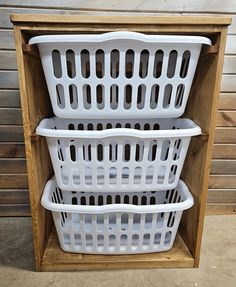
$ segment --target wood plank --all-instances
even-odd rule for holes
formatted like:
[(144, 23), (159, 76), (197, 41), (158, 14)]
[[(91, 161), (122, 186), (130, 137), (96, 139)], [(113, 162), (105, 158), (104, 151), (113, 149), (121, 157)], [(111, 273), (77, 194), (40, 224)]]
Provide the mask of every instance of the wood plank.
[(228, 34), (236, 34), (236, 15), (231, 15), (232, 20), (231, 24), (228, 28)]
[(222, 175), (224, 174), (228, 175), (232, 175), (236, 174), (236, 160), (234, 160), (228, 159), (230, 160), (222, 159), (213, 159), (211, 163), (211, 174), (218, 174)]
[(235, 92), (236, 90), (236, 86), (235, 75), (227, 74), (223, 74), (222, 77), (221, 88), (221, 92)]
[[(194, 21), (191, 17), (186, 17), (190, 19), (187, 21), (193, 23), (186, 23), (181, 13), (179, 20), (175, 23), (171, 23), (174, 25), (168, 25), (169, 20), (167, 16), (161, 18), (163, 23), (158, 22), (153, 20), (153, 18), (156, 20), (157, 16), (154, 17), (144, 17), (150, 19), (151, 22), (147, 23), (143, 23), (139, 20), (139, 22), (133, 23), (143, 17), (135, 15), (136, 18), (131, 16), (132, 21), (125, 19), (130, 19), (130, 17), (124, 15), (119, 17), (115, 16), (109, 17), (109, 21), (106, 25), (103, 20), (99, 22), (99, 19), (105, 17), (96, 15), (96, 17), (93, 16), (93, 21), (89, 23), (85, 21), (90, 17), (89, 15), (85, 17), (81, 16), (75, 17), (76, 21), (72, 23), (65, 23), (60, 25), (57, 21), (48, 25), (51, 22), (44, 22), (44, 24), (39, 22), (35, 22), (34, 25), (37, 25), (37, 30), (32, 30), (29, 24), (25, 23), (23, 30), (31, 30), (31, 36), (52, 33), (61, 33), (66, 26), (66, 33), (104, 33), (110, 31), (120, 31), (121, 29), (126, 30), (137, 32), (138, 31), (142, 33), (177, 34), (183, 34), (187, 35), (192, 34), (204, 35), (208, 36), (213, 34), (220, 33), (223, 27), (226, 29), (227, 25), (223, 26), (219, 24), (216, 20), (216, 16), (213, 20), (217, 23), (213, 23), (209, 25), (207, 23), (206, 25), (198, 23), (200, 17), (195, 17)], [(50, 21), (50, 18), (54, 15), (50, 15), (47, 21)], [(19, 22), (15, 22), (18, 27)], [(78, 24), (78, 18), (81, 21)], [(178, 30), (175, 28), (178, 24)], [(209, 17), (204, 17), (207, 18), (209, 21)], [(63, 16), (63, 20), (64, 18), (67, 16)], [(83, 17), (83, 21), (81, 19)]]
[(38, 1), (27, 0), (20, 3), (15, 0), (11, 0), (7, 1), (7, 3), (1, 0), (0, 5), (4, 7), (14, 6), (23, 7), (35, 7), (54, 8), (54, 7), (66, 9), (77, 9), (102, 10), (135, 11), (156, 11), (185, 12), (221, 12), (219, 13), (227, 12), (232, 13), (236, 12), (236, 5), (234, 0), (228, 0), (226, 5), (219, 5), (219, 2), (217, 0), (213, 0), (206, 2), (203, 0), (194, 1), (194, 2), (186, 0), (179, 0), (172, 2), (162, 0), (160, 1), (140, 1), (142, 0), (128, 2), (124, 1), (114, 0), (108, 1), (104, 0), (96, 1), (87, 1), (79, 0), (77, 1), (71, 0), (64, 2), (53, 0), (54, 1), (46, 0), (42, 2)]
[(27, 189), (28, 187), (28, 179), (26, 174), (13, 174), (15, 175), (10, 174), (6, 174), (4, 175), (0, 174), (0, 185), (2, 189)]
[[(73, 8), (63, 9), (59, 9), (58, 7), (54, 7), (57, 9), (53, 9), (48, 6), (42, 9), (35, 7), (29, 6), (31, 7), (23, 7), (19, 8), (15, 7), (1, 7), (0, 28), (12, 28), (12, 24), (10, 21), (10, 14), (22, 13), (25, 14), (44, 14), (75, 15), (79, 15), (83, 14), (90, 15), (109, 15), (120, 15), (120, 14), (129, 16), (133, 14), (138, 14), (139, 16), (143, 16), (166, 15), (172, 15), (176, 16), (176, 13), (182, 13), (177, 11), (173, 12), (169, 12), (153, 11), (155, 10), (149, 11), (133, 11), (135, 10), (129, 11), (122, 11), (116, 10), (118, 11), (112, 10), (108, 11), (104, 10), (96, 10), (86, 9), (82, 7), (78, 9)], [(236, 34), (236, 24), (235, 15), (230, 15), (232, 18), (232, 23), (229, 27), (229, 34)], [(187, 11), (181, 14), (184, 15), (192, 15), (196, 16), (199, 13), (192, 13)], [(212, 16), (211, 14), (207, 14), (208, 16)]]
[(21, 126), (16, 126), (4, 125), (0, 125), (0, 128), (1, 142), (22, 142), (24, 141), (23, 132), (23, 127)]
[(29, 204), (29, 193), (27, 189), (0, 189), (0, 204)]
[(25, 147), (24, 143), (1, 143), (0, 141), (0, 158), (24, 158), (25, 156)]
[(215, 129), (215, 123), (221, 77), (223, 65), (224, 47), (226, 36), (226, 29), (222, 29), (220, 37), (216, 38), (216, 40), (219, 45), (219, 54), (210, 54), (206, 57), (200, 57), (199, 62), (188, 101), (188, 104), (183, 117), (191, 118), (201, 126), (202, 130), (209, 134), (207, 141), (203, 142), (196, 137), (192, 139), (182, 172), (182, 177), (190, 189), (193, 196), (195, 204), (192, 208), (184, 212), (180, 225), (180, 231), (187, 245), (193, 254), (195, 254), (195, 266), (198, 266), (202, 236), (203, 220), (205, 212), (208, 183), (209, 169), (211, 161), (211, 154)]
[(206, 215), (231, 215), (236, 214), (236, 204), (208, 204), (207, 207), (206, 211)]
[(30, 216), (31, 214), (30, 209), (30, 205), (28, 204), (0, 204), (0, 215), (1, 217), (6, 216), (10, 216), (8, 217), (15, 216)]
[(103, 255), (89, 255), (66, 253), (60, 249), (57, 236), (53, 230), (49, 238), (42, 262), (42, 267), (43, 271), (75, 270), (114, 269), (127, 269), (148, 268), (187, 267), (193, 267), (193, 258), (180, 235), (178, 233), (173, 247), (170, 251), (164, 252), (147, 254), (129, 255), (101, 256)]
[(225, 54), (229, 55), (230, 54), (236, 54), (236, 42), (235, 44), (236, 39), (236, 35), (228, 35), (227, 38), (226, 45)]
[(0, 49), (10, 49), (14, 50), (15, 49), (15, 45), (13, 31), (11, 30), (2, 30), (1, 28), (0, 33)]
[(236, 111), (218, 111), (217, 114), (216, 126), (227, 127), (232, 127), (236, 126)]
[(17, 89), (19, 88), (18, 79), (18, 75), (17, 71), (7, 71), (3, 70), (5, 71), (0, 71), (0, 88), (3, 89), (8, 88), (13, 89)]
[(0, 69), (10, 70), (15, 69), (17, 69), (16, 59), (16, 55), (15, 51), (5, 50), (4, 51), (0, 51)]
[(217, 127), (215, 131), (215, 143), (235, 143), (236, 141), (236, 128), (221, 127)]
[(208, 192), (207, 199), (207, 203), (213, 203), (211, 204), (222, 203), (235, 203), (236, 205), (236, 189), (209, 189)]
[(219, 99), (218, 105), (218, 109), (223, 110), (231, 110), (236, 109), (236, 93), (234, 92), (232, 93), (221, 93)]
[(28, 23), (26, 22), (35, 23), (58, 23), (62, 24), (66, 23), (69, 24), (76, 23), (74, 24), (80, 23), (115, 24), (145, 24), (150, 25), (157, 24), (162, 25), (166, 24), (171, 25), (194, 25), (192, 26), (201, 25), (203, 30), (203, 25), (229, 25), (231, 22), (231, 18), (224, 16), (213, 16), (209, 15), (205, 16), (197, 16), (176, 15), (174, 18), (169, 15), (161, 16), (160, 15), (147, 17), (141, 17), (137, 15), (131, 15), (128, 17), (125, 15), (108, 15), (100, 17), (97, 15), (82, 15), (78, 16), (70, 15), (43, 15), (43, 18), (39, 15), (15, 14), (11, 14), (11, 19), (12, 23), (21, 22)]
[(17, 108), (0, 108), (0, 124), (9, 125), (7, 124), (14, 125), (22, 125), (22, 114), (21, 109)]
[(210, 175), (209, 185), (209, 189), (223, 189), (227, 188), (228, 189), (235, 189), (236, 187), (236, 176), (234, 175)]
[(224, 60), (223, 73), (230, 74), (235, 74), (236, 72), (236, 55), (226, 55), (224, 58)]
[(15, 31), (17, 52), (17, 57), (21, 95), (21, 100), (23, 112), (25, 134), (26, 134), (25, 140), (26, 152), (28, 156), (28, 171), (29, 189), (32, 214), (32, 221), (34, 240), (34, 245), (36, 270), (41, 270), (41, 262), (52, 226), (52, 219), (51, 212), (43, 208), (40, 203), (41, 198), (44, 187), (48, 179), (53, 175), (53, 171), (46, 143), (45, 138), (39, 137), (35, 141), (30, 138), (30, 134), (34, 131), (39, 121), (49, 115), (51, 111), (50, 103), (41, 63), (38, 59), (34, 58), (27, 54), (23, 54), (22, 49), (22, 43), (25, 43), (19, 27), (14, 27)]
[[(71, 9), (67, 10), (63, 9), (53, 9), (49, 7), (46, 7), (46, 9), (43, 9), (31, 7), (27, 8), (7, 7), (1, 7), (0, 28), (6, 29), (7, 28), (12, 28), (13, 26), (10, 20), (10, 15), (13, 14), (17, 13), (30, 14), (51, 14), (64, 15), (68, 14), (69, 15), (73, 15), (90, 14), (90, 15), (95, 13), (99, 15), (103, 14), (104, 15), (105, 15), (109, 12), (103, 11), (95, 11), (95, 12), (83, 9), (75, 10)], [(140, 12), (137, 14), (142, 15), (149, 15), (155, 14), (150, 12), (144, 13)], [(121, 12), (111, 11), (110, 10), (109, 14), (118, 14)], [(122, 12), (123, 15), (123, 13), (129, 15), (136, 12)], [(162, 13), (157, 13), (160, 14)]]
[(20, 99), (19, 90), (1, 90), (0, 88), (0, 107), (9, 107), (16, 108), (20, 107)]
[(0, 174), (23, 174), (27, 173), (26, 164), (26, 160), (24, 159), (9, 159), (11, 158), (4, 159), (0, 158)]
[(212, 157), (214, 159), (236, 159), (236, 144), (214, 144), (213, 148), (213, 152)]

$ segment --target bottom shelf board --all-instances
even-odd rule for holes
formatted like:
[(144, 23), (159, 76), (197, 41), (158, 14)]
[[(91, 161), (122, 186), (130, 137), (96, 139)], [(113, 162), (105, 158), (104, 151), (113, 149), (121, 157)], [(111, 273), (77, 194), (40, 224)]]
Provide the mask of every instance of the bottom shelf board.
[(49, 237), (42, 261), (42, 271), (63, 271), (84, 270), (129, 269), (174, 268), (190, 268), (194, 267), (194, 259), (189, 251), (180, 234), (177, 234), (174, 246), (170, 251), (165, 252), (144, 254), (128, 255), (95, 255), (81, 254), (67, 253), (61, 250), (55, 230), (54, 228)]

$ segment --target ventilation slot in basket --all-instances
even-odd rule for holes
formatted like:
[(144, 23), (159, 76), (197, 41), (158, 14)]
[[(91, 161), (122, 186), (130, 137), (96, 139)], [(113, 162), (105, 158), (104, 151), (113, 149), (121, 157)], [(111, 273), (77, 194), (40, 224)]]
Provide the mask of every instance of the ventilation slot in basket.
[(156, 50), (154, 61), (154, 68), (153, 75), (155, 78), (159, 78), (161, 76), (162, 72), (163, 61), (164, 53), (162, 50), (158, 50), (157, 52)]
[(69, 78), (74, 78), (76, 76), (75, 63), (75, 54), (73, 50), (67, 50), (66, 52), (66, 56), (67, 70), (67, 74)]

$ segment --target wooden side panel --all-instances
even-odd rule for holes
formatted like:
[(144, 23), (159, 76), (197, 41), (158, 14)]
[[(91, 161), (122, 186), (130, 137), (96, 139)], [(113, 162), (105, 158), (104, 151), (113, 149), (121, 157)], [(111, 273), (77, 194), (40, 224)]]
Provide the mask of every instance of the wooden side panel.
[(19, 28), (15, 27), (15, 32), (17, 51), (17, 58), (19, 70), (19, 80), (21, 92), (21, 101), (23, 112), (24, 134), (27, 162), (28, 177), (30, 194), (30, 202), (32, 214), (33, 232), (34, 239), (36, 269), (38, 270), (42, 269), (40, 263), (51, 227), (52, 222), (50, 213), (41, 206), (40, 201), (44, 186), (53, 173), (51, 164), (45, 139), (42, 137), (32, 136), (34, 133), (39, 121), (43, 118), (50, 115), (51, 109), (45, 81), (40, 60), (27, 54), (23, 56), (22, 45), (25, 40)]
[(181, 224), (181, 233), (190, 250), (198, 263), (199, 257), (203, 225), (203, 221), (205, 210), (206, 198), (208, 187), (208, 178), (210, 170), (210, 165), (213, 141), (214, 141), (214, 131), (218, 98), (220, 87), (221, 74), (223, 66), (223, 60), (226, 36), (226, 29), (222, 29), (222, 34), (213, 39), (219, 46), (219, 52), (216, 54), (210, 54), (200, 57), (198, 67), (196, 72), (187, 107), (185, 114), (186, 117), (192, 119), (201, 126), (203, 132), (209, 135), (208, 141), (203, 141), (196, 137), (192, 139), (182, 174), (182, 177), (190, 188), (195, 201), (193, 208), (185, 212)]

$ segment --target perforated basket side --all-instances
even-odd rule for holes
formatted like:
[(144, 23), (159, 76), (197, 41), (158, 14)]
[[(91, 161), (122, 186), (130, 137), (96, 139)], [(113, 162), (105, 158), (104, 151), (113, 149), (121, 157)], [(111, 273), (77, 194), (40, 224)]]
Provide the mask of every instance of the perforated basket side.
[(125, 32), (120, 32), (97, 35), (86, 35), (75, 37), (65, 37), (64, 41), (56, 40), (38, 41), (40, 53), (54, 112), (58, 117), (102, 118), (116, 118), (124, 116), (128, 118), (147, 117), (179, 117), (184, 111), (195, 71), (202, 43), (210, 44), (209, 40), (203, 37), (169, 36), (147, 35)]
[(125, 120), (118, 121), (114, 120), (78, 121), (55, 119), (56, 118), (42, 121), (37, 129), (38, 134), (46, 136), (51, 158), (58, 184), (64, 190), (72, 190), (85, 191), (102, 190), (108, 192), (127, 190), (133, 191), (152, 190), (159, 190), (175, 188), (178, 182), (191, 137), (191, 135), (198, 134), (202, 131), (191, 121), (186, 119), (166, 120), (133, 120), (129, 121)]
[(149, 193), (145, 192), (141, 194), (129, 193), (124, 194), (120, 193), (116, 193), (112, 195), (92, 193), (88, 194), (86, 193), (72, 192), (70, 193), (61, 191), (56, 185), (55, 180), (51, 180), (47, 185), (43, 194), (42, 203), (45, 207), (53, 211), (53, 216), (62, 249), (71, 252), (77, 252), (103, 254), (125, 254), (153, 252), (157, 252), (167, 250), (172, 247), (176, 234), (183, 210), (192, 206), (193, 200), (185, 184), (181, 180), (175, 190)]

